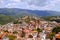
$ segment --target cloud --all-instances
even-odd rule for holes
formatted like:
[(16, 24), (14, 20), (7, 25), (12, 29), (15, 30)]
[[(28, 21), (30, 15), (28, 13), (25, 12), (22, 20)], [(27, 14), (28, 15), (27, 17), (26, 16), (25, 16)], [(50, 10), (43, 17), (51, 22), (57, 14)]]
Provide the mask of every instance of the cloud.
[(31, 5), (41, 6), (45, 6), (46, 5), (48, 1), (46, 0), (37, 0), (39, 1), (35, 0), (23, 0), (26, 2)]
[(24, 9), (37, 10), (51, 10), (56, 11), (60, 11), (60, 0), (37, 0), (39, 1), (35, 0), (0, 0), (0, 8), (19, 8)]

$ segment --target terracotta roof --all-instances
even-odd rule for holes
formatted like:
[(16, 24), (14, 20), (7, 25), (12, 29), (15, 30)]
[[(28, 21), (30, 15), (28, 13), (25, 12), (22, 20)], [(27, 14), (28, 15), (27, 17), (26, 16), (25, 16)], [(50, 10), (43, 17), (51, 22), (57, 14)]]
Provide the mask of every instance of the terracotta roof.
[(59, 38), (60, 40), (60, 35), (58, 33), (57, 35), (56, 33), (55, 38)]

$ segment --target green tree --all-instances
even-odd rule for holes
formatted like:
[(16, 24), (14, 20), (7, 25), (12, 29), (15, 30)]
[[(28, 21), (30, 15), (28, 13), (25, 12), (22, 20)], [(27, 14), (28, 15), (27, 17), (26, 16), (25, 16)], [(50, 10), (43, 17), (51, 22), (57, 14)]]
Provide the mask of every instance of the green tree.
[(30, 22), (30, 18), (29, 17), (25, 19), (25, 22), (28, 23)]
[(54, 39), (53, 38), (54, 35), (55, 37), (55, 33), (49, 33), (48, 36), (49, 39), (50, 37), (50, 40)]
[(14, 20), (13, 23), (16, 24), (22, 24), (21, 20), (19, 23), (19, 20)]
[(0, 24), (3, 25), (13, 21), (15, 19), (13, 18), (12, 17), (1, 14), (0, 15)]
[(60, 27), (56, 27), (54, 28), (53, 28), (52, 32), (55, 33), (56, 33), (60, 32)]
[(41, 32), (43, 31), (39, 28), (37, 28), (38, 33)]
[(18, 20), (14, 20), (13, 22), (14, 24), (18, 24)]
[(8, 36), (9, 40), (14, 40), (16, 37), (17, 36), (9, 35)]
[(17, 34), (19, 32), (15, 31), (14, 30), (13, 34)]
[(4, 32), (8, 32), (8, 30), (3, 30)]

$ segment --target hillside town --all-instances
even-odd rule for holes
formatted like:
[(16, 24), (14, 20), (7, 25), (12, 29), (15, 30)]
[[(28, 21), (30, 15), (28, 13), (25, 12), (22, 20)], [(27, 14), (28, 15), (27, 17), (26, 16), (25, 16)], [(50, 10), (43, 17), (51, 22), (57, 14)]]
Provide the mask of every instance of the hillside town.
[(32, 16), (34, 17), (27, 16), (22, 17), (17, 19), (13, 22), (11, 22), (5, 25), (0, 25), (0, 40), (60, 40), (60, 30), (58, 30), (58, 33), (52, 32), (53, 29), (57, 27), (57, 29), (60, 25), (60, 23), (59, 23), (55, 21), (47, 21), (42, 19), (38, 17)]

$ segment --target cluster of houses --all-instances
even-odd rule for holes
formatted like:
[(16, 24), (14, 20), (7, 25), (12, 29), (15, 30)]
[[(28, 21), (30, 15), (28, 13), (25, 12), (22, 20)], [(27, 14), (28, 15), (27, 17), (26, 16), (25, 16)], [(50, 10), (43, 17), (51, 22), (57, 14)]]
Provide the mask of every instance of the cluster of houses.
[[(54, 27), (55, 27), (60, 24), (54, 21), (52, 22), (39, 19), (41, 18), (33, 17), (34, 19), (36, 20), (31, 20), (32, 17), (30, 17), (28, 16), (26, 16), (22, 18), (18, 18), (18, 21), (23, 23), (18, 24), (15, 24), (12, 22), (5, 25), (0, 25), (0, 40), (10, 40), (10, 38), (6, 36), (12, 35), (15, 36), (14, 40), (49, 40), (51, 39), (47, 38), (48, 33), (50, 33)], [(30, 21), (27, 23), (26, 24), (25, 19), (27, 19), (29, 17), (30, 18)], [(39, 29), (37, 32), (36, 28), (37, 30), (38, 28), (43, 31), (39, 32), (38, 33)], [(54, 37), (53, 40), (56, 40)], [(60, 34), (60, 33), (59, 32), (59, 34)]]

